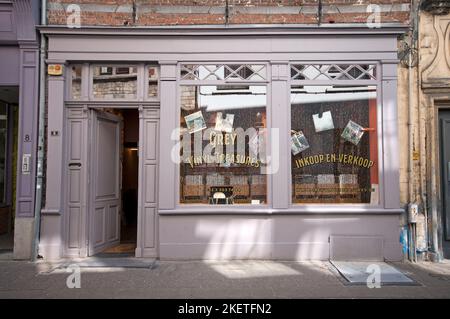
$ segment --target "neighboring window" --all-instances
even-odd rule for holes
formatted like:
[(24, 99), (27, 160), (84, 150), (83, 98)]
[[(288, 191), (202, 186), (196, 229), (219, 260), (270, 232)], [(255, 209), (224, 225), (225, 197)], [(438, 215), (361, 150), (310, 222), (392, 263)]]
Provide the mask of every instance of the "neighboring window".
[[(292, 202), (297, 204), (310, 203), (326, 204), (353, 203), (379, 204), (379, 199), (377, 104), (376, 86), (320, 86), (294, 85), (291, 89), (291, 130)], [(355, 73), (354, 76), (360, 77), (365, 75)]]
[(117, 99), (137, 99), (137, 67), (133, 66), (94, 66), (93, 83), (93, 98), (96, 99), (110, 100)]
[(158, 67), (156, 66), (149, 66), (148, 69), (148, 97), (150, 98), (159, 96), (158, 95), (158, 84), (159, 76)]
[(130, 68), (128, 67), (117, 67), (116, 70), (116, 74), (130, 74)]
[(71, 69), (72, 76), (71, 77), (71, 99), (74, 100), (80, 100), (81, 98), (81, 83), (82, 75), (81, 77), (82, 71), (82, 66), (80, 65), (73, 65)]
[(7, 144), (8, 138), (8, 108), (6, 104), (0, 102), (0, 205), (6, 204), (6, 191), (7, 179), (6, 181), (7, 176), (6, 172), (7, 170), (7, 158), (8, 154), (7, 150), (8, 142)]
[(99, 74), (102, 75), (112, 75), (113, 73), (113, 68), (111, 67), (100, 67)]
[(267, 181), (265, 173), (266, 107), (267, 100), (266, 86), (248, 86), (247, 91), (235, 90), (232, 86), (227, 90), (222, 86), (220, 90), (215, 86), (180, 85), (181, 97), (180, 124), (181, 155), (180, 174), (180, 204), (267, 204)]

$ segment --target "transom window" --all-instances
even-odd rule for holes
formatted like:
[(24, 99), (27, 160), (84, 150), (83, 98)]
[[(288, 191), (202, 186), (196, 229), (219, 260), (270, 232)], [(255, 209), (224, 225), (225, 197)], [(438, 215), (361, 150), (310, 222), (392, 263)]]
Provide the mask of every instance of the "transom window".
[[(69, 101), (79, 101), (86, 98), (90, 100), (101, 101), (128, 100), (151, 100), (159, 97), (159, 66), (155, 65), (133, 64), (128, 65), (118, 64), (100, 64), (84, 66), (80, 64), (72, 64), (69, 69), (68, 80), (69, 78), (68, 97)], [(85, 81), (89, 81), (89, 85), (82, 85)]]
[(121, 99), (137, 99), (137, 67), (129, 66), (95, 66), (93, 72), (93, 78), (92, 95), (94, 99), (104, 99), (108, 100)]
[(181, 72), (180, 76), (181, 80), (229, 80), (252, 81), (265, 81), (267, 78), (267, 69), (265, 64), (181, 64)]
[(373, 64), (293, 64), (291, 67), (291, 79), (294, 80), (376, 80), (376, 66)]

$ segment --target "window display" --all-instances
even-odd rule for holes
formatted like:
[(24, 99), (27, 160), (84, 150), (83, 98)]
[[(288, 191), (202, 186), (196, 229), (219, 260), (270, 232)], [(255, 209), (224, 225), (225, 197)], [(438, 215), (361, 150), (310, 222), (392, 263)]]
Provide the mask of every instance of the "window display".
[(378, 178), (377, 111), (376, 86), (304, 86), (298, 85), (291, 88), (291, 119), (292, 197), (293, 203), (316, 203), (320, 204), (355, 203), (378, 204)]
[(267, 204), (266, 176), (263, 174), (265, 162), (266, 94), (266, 86), (249, 86), (238, 89), (224, 85), (219, 88), (215, 86), (181, 86), (180, 135), (181, 156), (180, 171), (180, 204), (207, 204), (214, 205), (221, 204), (225, 205), (238, 204)]

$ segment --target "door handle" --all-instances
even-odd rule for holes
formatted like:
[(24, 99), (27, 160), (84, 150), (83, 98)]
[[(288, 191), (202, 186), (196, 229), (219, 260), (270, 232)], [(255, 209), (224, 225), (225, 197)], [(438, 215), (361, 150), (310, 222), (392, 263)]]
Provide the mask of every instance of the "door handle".
[(83, 165), (80, 163), (69, 163), (69, 167), (76, 166), (76, 167), (80, 167)]

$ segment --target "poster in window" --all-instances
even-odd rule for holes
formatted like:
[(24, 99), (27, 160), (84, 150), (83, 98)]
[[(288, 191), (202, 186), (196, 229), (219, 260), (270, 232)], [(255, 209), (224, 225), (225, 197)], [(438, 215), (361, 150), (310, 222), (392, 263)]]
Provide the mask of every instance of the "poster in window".
[(355, 145), (359, 145), (358, 144), (362, 137), (364, 133), (364, 128), (360, 125), (356, 123), (351, 120), (350, 119), (344, 130), (341, 136), (341, 137)]
[(184, 118), (188, 129), (191, 134), (204, 129), (206, 128), (206, 124), (201, 111), (200, 111), (193, 113), (186, 116)]
[(222, 112), (218, 112), (216, 115), (215, 129), (216, 131), (220, 131), (228, 133), (231, 133), (233, 130), (234, 114), (226, 114), (225, 118), (222, 117)]
[(297, 132), (291, 136), (291, 145), (292, 155), (296, 155), (310, 147), (308, 142), (305, 136), (302, 131), (298, 131), (300, 132)]
[(334, 129), (334, 125), (332, 115), (330, 111), (327, 111), (320, 114), (313, 114), (313, 119), (315, 130), (316, 132), (320, 132)]

